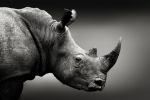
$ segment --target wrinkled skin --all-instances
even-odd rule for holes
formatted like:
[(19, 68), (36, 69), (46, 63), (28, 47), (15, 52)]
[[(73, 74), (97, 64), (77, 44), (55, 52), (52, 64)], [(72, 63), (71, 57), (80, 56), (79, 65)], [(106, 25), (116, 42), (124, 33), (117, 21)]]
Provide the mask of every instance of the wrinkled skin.
[[(51, 17), (48, 13), (42, 10), (28, 7), (18, 10), (17, 9), (5, 8), (0, 9), (0, 16), (2, 20), (0, 21), (4, 23), (0, 27), (1, 31), (2, 39), (4, 38), (4, 42), (0, 40), (1, 46), (0, 54), (5, 57), (0, 56), (0, 61), (4, 63), (0, 63), (0, 79), (0, 100), (17, 100), (20, 96), (23, 87), (23, 83), (27, 80), (32, 79), (37, 75), (42, 76), (48, 73), (53, 73), (56, 77), (59, 80), (63, 83), (71, 87), (82, 90), (89, 91), (98, 91), (103, 90), (105, 85), (108, 71), (111, 69), (116, 62), (120, 52), (121, 46), (121, 38), (117, 45), (114, 50), (113, 50), (108, 54), (101, 57), (97, 57), (97, 49), (93, 48), (88, 51), (81, 48), (73, 39), (71, 35), (70, 29), (68, 27), (71, 23), (75, 21), (76, 17), (76, 10), (67, 10), (59, 23)], [(11, 43), (10, 40), (14, 40)], [(5, 22), (8, 26), (6, 27)], [(7, 27), (12, 26), (14, 27)], [(7, 31), (4, 30), (7, 29)]]
[[(82, 89), (88, 91), (92, 91), (101, 90), (104, 88), (106, 80), (107, 74), (107, 73), (112, 67), (115, 63), (119, 55), (119, 54), (121, 47), (121, 38), (120, 40), (118, 43), (118, 44), (114, 50), (107, 55), (105, 55), (102, 57), (98, 57), (97, 54), (97, 49), (95, 48), (93, 48), (88, 51), (83, 50), (82, 48), (77, 45), (71, 36), (71, 34), (68, 28), (69, 27), (65, 27), (62, 22), (56, 22), (54, 26), (58, 26), (56, 28), (56, 32), (58, 32), (58, 34), (56, 37), (56, 41), (54, 44), (53, 50), (58, 53), (55, 53), (57, 54), (52, 56), (58, 57), (57, 58), (53, 68), (53, 73), (61, 82), (70, 86), (77, 89)], [(76, 16), (76, 13), (72, 11), (72, 15), (70, 18), (71, 21), (73, 21)], [(67, 13), (62, 19), (62, 21), (65, 21), (66, 15), (68, 18)], [(67, 26), (67, 22), (66, 20), (66, 24)], [(69, 20), (68, 24), (70, 22)], [(63, 31), (61, 30), (64, 29)]]

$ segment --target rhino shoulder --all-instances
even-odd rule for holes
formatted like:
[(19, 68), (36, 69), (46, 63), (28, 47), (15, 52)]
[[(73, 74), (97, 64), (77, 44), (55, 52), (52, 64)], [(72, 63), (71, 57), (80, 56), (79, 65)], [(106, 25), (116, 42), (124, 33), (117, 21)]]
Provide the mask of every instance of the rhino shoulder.
[(23, 76), (31, 73), (38, 60), (39, 56), (37, 48), (31, 35), (29, 30), (28, 29), (22, 21), (20, 17), (17, 13), (15, 13), (14, 9), (6, 8), (0, 8), (0, 47), (0, 82), (9, 78), (14, 77)]

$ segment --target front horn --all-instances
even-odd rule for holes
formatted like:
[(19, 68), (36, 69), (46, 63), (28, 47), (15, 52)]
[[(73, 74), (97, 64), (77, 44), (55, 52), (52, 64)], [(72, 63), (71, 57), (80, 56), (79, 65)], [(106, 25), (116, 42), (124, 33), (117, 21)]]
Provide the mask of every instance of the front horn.
[(71, 10), (65, 9), (65, 12), (62, 18), (61, 17), (61, 21), (57, 24), (57, 31), (60, 32), (60, 33), (65, 31), (65, 26), (67, 26), (74, 22), (76, 18), (77, 14), (75, 10), (73, 9)]
[(105, 60), (104, 60), (103, 64), (104, 62), (105, 69), (104, 67), (105, 72), (108, 72), (113, 66), (116, 62), (120, 53), (121, 47), (121, 43), (122, 39), (120, 38), (118, 43), (116, 47), (108, 54), (103, 56)]

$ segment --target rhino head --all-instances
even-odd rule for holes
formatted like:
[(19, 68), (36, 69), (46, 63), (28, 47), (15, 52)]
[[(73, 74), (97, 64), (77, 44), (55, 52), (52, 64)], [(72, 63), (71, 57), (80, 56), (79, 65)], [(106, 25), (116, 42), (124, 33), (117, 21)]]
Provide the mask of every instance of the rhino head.
[(87, 91), (94, 91), (101, 90), (104, 88), (106, 81), (107, 76), (107, 72), (111, 69), (116, 62), (120, 52), (121, 46), (121, 38), (119, 41), (116, 47), (108, 54), (101, 57), (98, 57), (97, 54), (97, 49), (95, 48), (93, 48), (88, 51), (85, 50), (78, 46), (73, 39), (69, 30), (68, 25), (72, 23), (76, 18), (76, 11), (74, 10), (66, 10), (66, 11), (60, 22), (56, 22), (52, 25), (55, 27), (53, 31), (54, 31), (56, 35), (55, 37), (55, 41), (53, 45), (52, 59), (53, 64), (51, 65), (53, 66), (52, 69), (53, 74), (63, 83), (67, 85), (80, 90), (81, 89)]

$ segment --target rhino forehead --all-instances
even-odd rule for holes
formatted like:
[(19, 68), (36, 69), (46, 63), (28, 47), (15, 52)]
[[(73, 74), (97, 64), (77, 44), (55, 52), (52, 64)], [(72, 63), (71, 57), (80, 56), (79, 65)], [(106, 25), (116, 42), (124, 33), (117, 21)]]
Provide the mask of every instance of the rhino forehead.
[(87, 52), (79, 46), (75, 41), (72, 36), (70, 31), (66, 26), (66, 31), (67, 35), (66, 39), (67, 37), (66, 43), (67, 43), (66, 47), (67, 45), (70, 50), (68, 50), (74, 54), (74, 55), (79, 54), (87, 55), (85, 53)]

